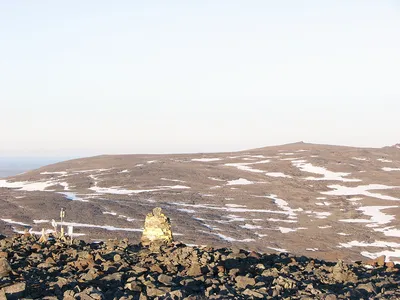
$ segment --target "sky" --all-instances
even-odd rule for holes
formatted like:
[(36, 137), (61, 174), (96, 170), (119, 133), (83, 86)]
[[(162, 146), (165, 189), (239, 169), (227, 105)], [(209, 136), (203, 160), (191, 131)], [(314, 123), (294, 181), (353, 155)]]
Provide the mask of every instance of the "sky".
[(233, 0), (163, 1), (98, 0), (72, 1), (12, 1), (0, 0), (0, 156), (80, 156), (123, 153), (170, 153), (232, 151), (300, 141), (366, 147), (380, 147), (400, 142), (400, 2), (396, 0), (308, 1), (237, 1)]

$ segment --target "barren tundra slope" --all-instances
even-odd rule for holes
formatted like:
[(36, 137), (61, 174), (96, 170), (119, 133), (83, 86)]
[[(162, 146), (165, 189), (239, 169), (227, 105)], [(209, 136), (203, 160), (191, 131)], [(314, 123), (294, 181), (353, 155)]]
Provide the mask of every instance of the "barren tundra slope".
[(171, 219), (175, 239), (188, 244), (235, 247), (265, 252), (281, 251), (331, 260), (339, 258), (349, 261), (361, 260), (386, 255), (386, 260), (400, 262), (400, 150), (397, 146), (374, 149), (296, 143), (287, 145), (230, 153), (166, 155), (107, 155), (68, 161), (44, 167), (21, 175), (0, 180), (0, 233), (23, 232), (26, 228), (38, 233), (43, 228), (51, 231), (51, 219), (59, 220), (60, 207), (66, 208), (66, 218), (63, 225), (74, 225), (75, 234), (86, 240), (103, 240), (114, 237), (127, 237), (134, 242), (139, 241), (145, 215), (159, 205)]

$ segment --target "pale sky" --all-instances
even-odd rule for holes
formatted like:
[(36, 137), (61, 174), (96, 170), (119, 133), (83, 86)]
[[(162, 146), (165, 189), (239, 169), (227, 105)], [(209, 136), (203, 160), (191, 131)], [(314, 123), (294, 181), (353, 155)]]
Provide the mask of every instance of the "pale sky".
[(166, 1), (49, 1), (0, 1), (0, 156), (80, 156), (111, 153), (166, 153), (230, 151), (301, 141), (317, 143), (380, 147), (400, 142), (400, 2), (396, 0), (308, 1), (234, 1), (230, 0)]

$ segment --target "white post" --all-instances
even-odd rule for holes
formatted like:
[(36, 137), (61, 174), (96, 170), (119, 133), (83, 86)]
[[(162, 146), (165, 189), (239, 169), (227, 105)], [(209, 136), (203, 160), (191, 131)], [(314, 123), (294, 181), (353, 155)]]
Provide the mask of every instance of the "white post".
[(73, 227), (74, 226), (70, 225), (68, 227), (68, 234), (71, 238), (73, 234)]

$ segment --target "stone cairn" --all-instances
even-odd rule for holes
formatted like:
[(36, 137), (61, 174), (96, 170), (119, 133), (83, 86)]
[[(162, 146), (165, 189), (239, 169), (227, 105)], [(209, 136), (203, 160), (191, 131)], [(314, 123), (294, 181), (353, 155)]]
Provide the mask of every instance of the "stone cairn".
[(155, 247), (172, 243), (173, 239), (171, 227), (170, 219), (162, 213), (162, 209), (158, 207), (153, 209), (152, 213), (147, 214), (145, 221), (143, 234), (142, 235), (141, 242), (143, 246), (155, 246)]

